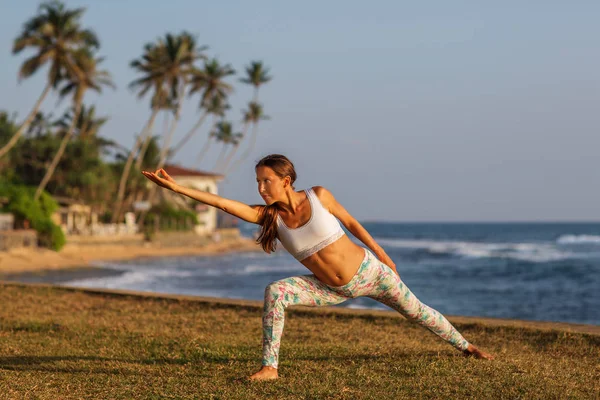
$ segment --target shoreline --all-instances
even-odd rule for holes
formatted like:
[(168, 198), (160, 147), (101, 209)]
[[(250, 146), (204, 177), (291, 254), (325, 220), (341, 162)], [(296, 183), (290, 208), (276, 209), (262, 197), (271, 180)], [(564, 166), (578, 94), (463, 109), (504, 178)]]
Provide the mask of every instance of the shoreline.
[[(59, 253), (46, 249), (18, 249), (8, 252), (0, 252), (0, 285), (14, 285), (51, 287), (87, 293), (150, 298), (171, 299), (262, 308), (262, 301), (188, 295), (180, 295), (157, 292), (148, 292), (119, 289), (88, 288), (62, 285), (64, 277), (79, 273), (103, 276), (121, 272), (114, 270), (109, 270), (93, 264), (108, 261), (123, 261), (135, 259), (154, 258), (177, 256), (208, 256), (227, 253), (263, 251), (251, 238), (237, 237), (200, 245), (174, 246), (164, 246), (159, 243), (138, 243), (118, 244), (114, 242), (92, 243), (69, 243)], [(494, 326), (528, 327), (532, 329), (555, 329), (571, 332), (588, 333), (600, 336), (600, 325), (585, 324), (576, 322), (542, 321), (454, 315), (448, 317), (458, 323), (469, 324), (473, 323)], [(395, 312), (386, 310), (321, 307), (315, 309), (299, 307), (308, 312), (333, 312), (337, 314), (350, 314), (374, 316), (396, 314)], [(63, 279), (57, 274), (57, 280), (44, 280), (44, 275), (51, 273), (64, 275)]]
[[(116, 289), (88, 288), (82, 287), (64, 286), (59, 284), (39, 283), (27, 283), (2, 280), (0, 276), (0, 289), (7, 286), (14, 287), (27, 287), (44, 288), (93, 295), (109, 297), (132, 297), (140, 299), (198, 303), (228, 307), (238, 307), (256, 310), (263, 310), (263, 302), (258, 300), (250, 300), (174, 294)], [(445, 316), (453, 323), (482, 325), (486, 327), (500, 327), (549, 331), (556, 331), (585, 334), (600, 336), (600, 325), (563, 322), (524, 320), (488, 317), (483, 317), (452, 315)], [(319, 307), (297, 306), (292, 306), (288, 308), (296, 313), (308, 315), (335, 315), (340, 317), (349, 316), (368, 318), (394, 318), (405, 319), (400, 314), (392, 310), (359, 309), (328, 306)]]
[(58, 270), (89, 268), (95, 268), (92, 263), (106, 261), (120, 261), (150, 257), (150, 258), (176, 256), (214, 255), (232, 252), (263, 251), (251, 238), (239, 237), (200, 245), (172, 246), (164, 246), (154, 243), (126, 244), (106, 243), (89, 244), (69, 243), (59, 252), (41, 248), (32, 249), (26, 248), (20, 248), (0, 253), (0, 276), (30, 273), (41, 273)]

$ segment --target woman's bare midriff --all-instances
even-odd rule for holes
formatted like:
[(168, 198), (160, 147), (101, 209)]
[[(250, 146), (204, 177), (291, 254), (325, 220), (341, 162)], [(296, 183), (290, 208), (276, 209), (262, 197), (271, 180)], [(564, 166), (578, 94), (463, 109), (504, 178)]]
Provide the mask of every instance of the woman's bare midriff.
[(343, 235), (342, 237), (333, 243), (314, 254), (301, 261), (301, 263), (311, 271), (317, 279), (328, 285), (335, 286), (342, 286), (349, 283), (358, 270), (365, 255), (365, 250), (350, 240), (347, 235)]

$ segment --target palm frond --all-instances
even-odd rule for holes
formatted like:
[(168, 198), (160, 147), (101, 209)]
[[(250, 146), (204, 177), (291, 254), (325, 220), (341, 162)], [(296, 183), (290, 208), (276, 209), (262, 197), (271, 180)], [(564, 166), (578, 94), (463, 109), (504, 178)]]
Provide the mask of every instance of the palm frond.
[(239, 80), (244, 83), (254, 85), (252, 86), (258, 87), (263, 84), (268, 82), (273, 78), (268, 75), (269, 69), (265, 67), (261, 61), (252, 61), (249, 66), (246, 67), (246, 77)]

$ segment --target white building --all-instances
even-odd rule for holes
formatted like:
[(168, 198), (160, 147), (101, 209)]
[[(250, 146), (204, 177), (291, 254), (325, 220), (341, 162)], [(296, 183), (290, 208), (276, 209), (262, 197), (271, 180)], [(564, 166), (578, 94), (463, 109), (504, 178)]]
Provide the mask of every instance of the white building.
[(55, 201), (58, 203), (59, 207), (51, 216), (52, 221), (61, 228), (66, 235), (89, 235), (93, 226), (95, 226), (98, 222), (98, 217), (96, 213), (92, 211), (91, 207), (75, 199), (58, 196), (54, 196)]
[[(184, 168), (176, 165), (166, 165), (163, 169), (181, 185), (187, 187), (196, 189), (214, 194), (218, 194), (218, 188), (217, 183), (223, 179), (223, 175)], [(172, 200), (176, 202), (186, 201), (188, 205), (192, 205), (196, 212), (199, 224), (195, 228), (196, 233), (200, 235), (208, 235), (213, 233), (217, 227), (217, 209), (180, 195), (174, 195)], [(160, 191), (166, 194), (167, 191)]]

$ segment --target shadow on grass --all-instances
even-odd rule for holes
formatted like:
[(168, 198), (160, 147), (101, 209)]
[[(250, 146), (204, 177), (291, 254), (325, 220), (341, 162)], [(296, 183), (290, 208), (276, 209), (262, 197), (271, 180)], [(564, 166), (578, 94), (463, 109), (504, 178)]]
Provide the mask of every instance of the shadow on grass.
[(54, 322), (40, 321), (27, 321), (23, 322), (9, 321), (0, 321), (0, 331), (9, 332), (13, 333), (16, 332), (43, 333), (56, 332), (65, 329), (60, 325)]
[(88, 373), (92, 372), (110, 374), (136, 374), (140, 371), (127, 371), (126, 366), (122, 366), (110, 368), (99, 368), (92, 365), (88, 368), (55, 366), (54, 363), (75, 361), (76, 362), (91, 362), (106, 363), (115, 362), (128, 364), (147, 365), (184, 365), (191, 362), (186, 359), (167, 359), (163, 358), (157, 359), (133, 359), (115, 358), (92, 356), (16, 356), (12, 357), (0, 357), (0, 370), (27, 371), (57, 372), (76, 373)]
[[(158, 358), (136, 359), (116, 358), (93, 356), (24, 356), (0, 357), (0, 370), (15, 371), (31, 371), (69, 373), (91, 373), (129, 375), (139, 374), (141, 370), (127, 368), (132, 364), (143, 366), (164, 365), (174, 365), (223, 364), (256, 362), (258, 366), (261, 360), (257, 358), (240, 357), (230, 358), (222, 356), (208, 355), (204, 357), (191, 359), (187, 358), (177, 359)], [(432, 351), (424, 352), (399, 352), (392, 354), (349, 354), (341, 356), (331, 355), (302, 355), (288, 356), (285, 364), (292, 363), (296, 361), (310, 361), (318, 363), (325, 362), (375, 361), (387, 359), (412, 359), (416, 357), (423, 358), (451, 358), (457, 356), (451, 353)], [(61, 362), (90, 363), (100, 363), (90, 365), (86, 367), (54, 365)], [(127, 364), (113, 367), (102, 366), (103, 363), (115, 363), (113, 362)]]
[(478, 323), (461, 323), (454, 326), (460, 331), (468, 333), (475, 332), (491, 336), (498, 336), (513, 341), (515, 340), (533, 345), (538, 349), (543, 350), (555, 345), (574, 346), (574, 345), (595, 347), (600, 346), (600, 335), (585, 333), (563, 331), (554, 329), (542, 330), (524, 327), (502, 326), (488, 326)]

